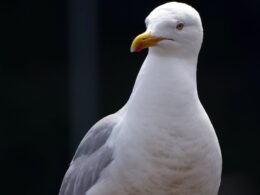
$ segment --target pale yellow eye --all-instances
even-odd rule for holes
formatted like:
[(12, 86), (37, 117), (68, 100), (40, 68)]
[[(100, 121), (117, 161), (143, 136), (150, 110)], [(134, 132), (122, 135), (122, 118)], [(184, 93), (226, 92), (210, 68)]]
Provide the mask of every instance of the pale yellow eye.
[(177, 30), (182, 30), (184, 28), (184, 24), (182, 23), (178, 23), (176, 27)]

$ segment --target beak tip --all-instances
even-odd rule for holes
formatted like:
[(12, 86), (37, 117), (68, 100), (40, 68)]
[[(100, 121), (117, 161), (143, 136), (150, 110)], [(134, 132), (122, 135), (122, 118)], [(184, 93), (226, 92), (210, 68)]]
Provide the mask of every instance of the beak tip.
[(136, 48), (132, 46), (131, 45), (130, 52), (132, 53), (136, 52)]

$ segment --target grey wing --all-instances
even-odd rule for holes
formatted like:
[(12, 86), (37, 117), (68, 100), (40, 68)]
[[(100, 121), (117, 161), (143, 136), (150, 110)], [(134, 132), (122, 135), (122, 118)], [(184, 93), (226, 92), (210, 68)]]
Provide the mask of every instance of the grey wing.
[(101, 120), (92, 127), (83, 139), (80, 144), (74, 156), (69, 168), (64, 177), (60, 190), (59, 195), (84, 195), (97, 181), (102, 171), (110, 164), (113, 159), (113, 149), (105, 144), (117, 122), (117, 116), (114, 114), (106, 117)]

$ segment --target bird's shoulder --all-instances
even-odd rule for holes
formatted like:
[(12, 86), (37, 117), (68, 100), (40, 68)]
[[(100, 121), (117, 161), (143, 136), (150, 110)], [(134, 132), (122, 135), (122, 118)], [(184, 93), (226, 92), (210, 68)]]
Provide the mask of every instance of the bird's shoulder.
[(84, 137), (80, 143), (73, 158), (73, 160), (74, 160), (83, 155), (89, 156), (95, 152), (105, 144), (111, 133), (114, 127), (117, 123), (118, 114), (112, 114), (105, 117), (100, 120), (93, 126), (91, 128)]
[(118, 114), (112, 114), (102, 119), (95, 124), (88, 132), (82, 140), (78, 147), (67, 172), (64, 177), (60, 191), (59, 195), (82, 195), (86, 192), (97, 182), (100, 175), (105, 168), (112, 162), (113, 158), (113, 148), (107, 145), (106, 143), (114, 127), (117, 123)]

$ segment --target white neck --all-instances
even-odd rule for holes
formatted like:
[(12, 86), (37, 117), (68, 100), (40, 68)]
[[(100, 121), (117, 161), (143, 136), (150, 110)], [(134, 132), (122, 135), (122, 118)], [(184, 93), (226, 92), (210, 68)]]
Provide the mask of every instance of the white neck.
[[(132, 165), (132, 172), (125, 175), (127, 179), (128, 183), (134, 183), (138, 186), (140, 183), (141, 188), (151, 190), (150, 194), (166, 194), (173, 188), (168, 181), (177, 181), (184, 176), (188, 176), (187, 181), (176, 188), (176, 195), (183, 194), (183, 191), (188, 192), (187, 190), (199, 183), (205, 186), (203, 193), (197, 192), (193, 194), (216, 194), (219, 183), (221, 160), (217, 139), (212, 126), (198, 98), (196, 83), (196, 69), (197, 57), (186, 59), (159, 55), (150, 50), (148, 55), (138, 75), (134, 89), (125, 107), (121, 125), (117, 130), (116, 139), (120, 146), (116, 148), (115, 154), (117, 161), (117, 166)], [(203, 169), (205, 164), (211, 172), (217, 173), (217, 175), (212, 174), (208, 174), (208, 169)], [(156, 184), (160, 186), (157, 188), (152, 188), (158, 191), (152, 191), (150, 186)], [(131, 174), (139, 176), (133, 180), (131, 180)], [(144, 167), (138, 166), (141, 162), (148, 165)], [(207, 185), (208, 180), (217, 185)], [(147, 181), (149, 185), (143, 185), (142, 181)], [(192, 167), (192, 169), (186, 169), (186, 167)], [(123, 185), (127, 182), (122, 181)], [(163, 193), (160, 189), (164, 189)], [(160, 188), (164, 185), (165, 188)]]
[(175, 56), (162, 56), (150, 49), (149, 52), (138, 75), (133, 91), (127, 104), (127, 115), (131, 118), (162, 118), (162, 116), (166, 116), (180, 118), (192, 109), (199, 101), (197, 92), (196, 73), (197, 55), (193, 58), (178, 58)]

